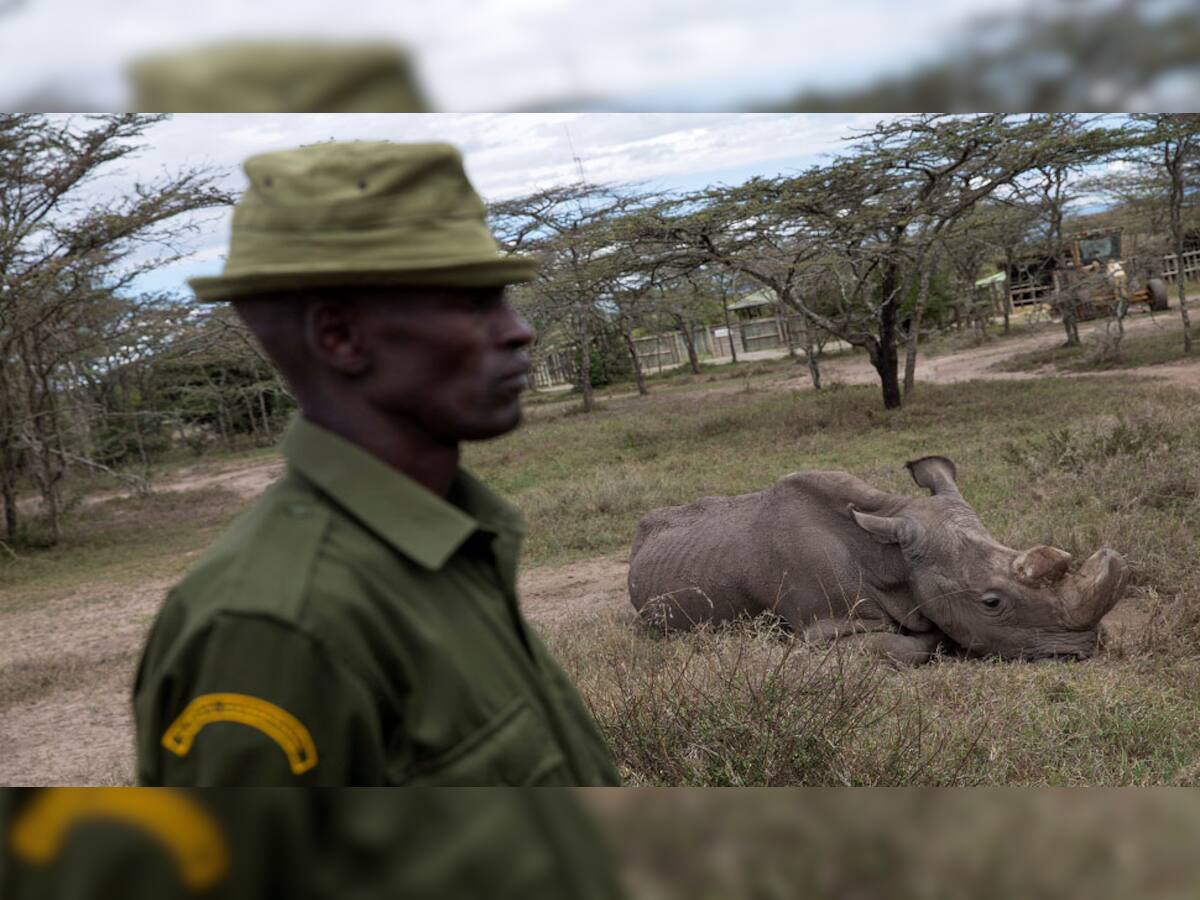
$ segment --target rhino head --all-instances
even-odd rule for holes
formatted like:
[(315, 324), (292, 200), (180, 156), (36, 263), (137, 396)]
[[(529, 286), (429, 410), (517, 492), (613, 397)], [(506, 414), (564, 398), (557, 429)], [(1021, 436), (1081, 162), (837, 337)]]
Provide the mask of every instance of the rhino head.
[(849, 511), (857, 525), (881, 543), (898, 545), (908, 572), (910, 590), (920, 612), (967, 652), (1013, 659), (1084, 658), (1096, 652), (1100, 619), (1116, 604), (1128, 575), (1122, 556), (1109, 549), (1098, 550), (1072, 574), (1070, 553), (1052, 547), (1038, 546), (1020, 552), (995, 541), (957, 489), (955, 463), (936, 455), (909, 462), (907, 466), (917, 484), (931, 492), (929, 497), (911, 498), (895, 515), (873, 515), (851, 506)]

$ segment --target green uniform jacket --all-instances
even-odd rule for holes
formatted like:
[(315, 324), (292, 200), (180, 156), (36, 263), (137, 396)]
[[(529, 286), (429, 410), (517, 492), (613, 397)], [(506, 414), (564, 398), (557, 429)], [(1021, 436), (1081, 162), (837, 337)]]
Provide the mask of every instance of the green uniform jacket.
[(380, 789), (309, 790), (299, 789), (48, 788), (44, 789), (0, 789), (0, 896), (7, 900), (342, 900), (443, 900), (447, 898), (493, 898), (497, 900), (614, 900), (622, 895), (603, 839), (571, 791)]
[(153, 628), (134, 687), (139, 781), (148, 785), (609, 785), (620, 783), (604, 741), (574, 688), (520, 613), (514, 584), (523, 524), (518, 512), (462, 470), (445, 501), (341, 437), (299, 418), (282, 442), (288, 472), (234, 525), (170, 594)]

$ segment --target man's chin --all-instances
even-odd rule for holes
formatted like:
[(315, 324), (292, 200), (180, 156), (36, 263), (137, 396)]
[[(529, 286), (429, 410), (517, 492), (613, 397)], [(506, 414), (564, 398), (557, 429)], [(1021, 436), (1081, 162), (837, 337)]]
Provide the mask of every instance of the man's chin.
[(513, 431), (521, 424), (523, 417), (523, 412), (519, 402), (515, 402), (511, 409), (502, 414), (497, 414), (484, 421), (473, 423), (463, 428), (460, 432), (460, 440), (469, 441), (483, 441), (500, 437)]

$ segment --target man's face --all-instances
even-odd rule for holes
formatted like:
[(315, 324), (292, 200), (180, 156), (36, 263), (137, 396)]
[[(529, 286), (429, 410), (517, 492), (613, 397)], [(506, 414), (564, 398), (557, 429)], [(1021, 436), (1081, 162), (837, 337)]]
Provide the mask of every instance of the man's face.
[(407, 420), (435, 439), (446, 443), (492, 438), (512, 430), (521, 420), (520, 394), (526, 388), (529, 363), (524, 351), (534, 338), (533, 330), (513, 311), (501, 286), (488, 288), (406, 289), (399, 296), (382, 295), (364, 302), (360, 330), (371, 362), (359, 383), (372, 404), (388, 413)]

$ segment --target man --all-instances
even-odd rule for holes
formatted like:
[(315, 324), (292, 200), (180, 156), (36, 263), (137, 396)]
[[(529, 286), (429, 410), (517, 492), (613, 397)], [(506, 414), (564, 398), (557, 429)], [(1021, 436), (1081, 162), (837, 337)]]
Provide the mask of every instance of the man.
[(230, 252), (223, 275), (190, 281), (201, 301), (230, 300), (290, 383), (302, 412), (281, 444), (288, 471), (171, 592), (149, 638), (135, 685), (139, 780), (145, 784), (215, 785), (318, 784), (616, 784), (619, 778), (588, 710), (519, 610), (514, 586), (523, 525), (518, 513), (459, 466), (459, 442), (496, 437), (517, 427), (528, 363), (523, 352), (534, 336), (505, 300), (504, 285), (533, 278), (530, 259), (501, 256), (486, 224), (484, 206), (467, 181), (458, 152), (446, 144), (328, 143), (254, 157), (245, 164), (250, 186), (235, 208)]

